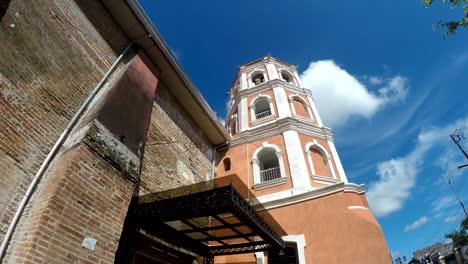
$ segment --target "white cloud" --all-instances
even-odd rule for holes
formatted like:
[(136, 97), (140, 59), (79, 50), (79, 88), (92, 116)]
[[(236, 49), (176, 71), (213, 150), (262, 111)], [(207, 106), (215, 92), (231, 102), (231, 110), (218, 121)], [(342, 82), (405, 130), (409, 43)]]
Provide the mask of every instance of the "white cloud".
[(392, 78), (386, 79), (374, 76), (369, 78), (369, 82), (383, 86), (375, 92), (370, 91), (365, 85), (360, 82), (353, 76), (330, 60), (323, 60), (310, 63), (309, 67), (301, 74), (301, 78), (305, 87), (311, 89), (321, 116), (325, 124), (332, 127), (343, 125), (352, 118), (371, 118), (378, 111), (390, 103), (396, 102), (405, 98), (408, 90), (408, 82), (406, 78), (398, 75)]
[[(430, 148), (440, 145), (442, 142), (447, 143), (449, 134), (453, 132), (456, 128), (461, 128), (462, 131), (468, 131), (468, 117), (441, 128), (435, 127), (424, 130), (419, 133), (417, 143), (413, 150), (406, 156), (388, 160), (377, 164), (377, 170), (378, 180), (370, 183), (367, 193), (370, 206), (376, 216), (382, 217), (399, 210), (410, 197), (412, 189), (415, 185), (417, 176), (424, 161), (424, 156)], [(446, 199), (442, 198), (441, 201), (437, 201), (433, 204), (434, 208), (440, 210), (444, 208), (446, 204)], [(448, 149), (439, 154), (444, 156)]]
[(404, 231), (406, 232), (415, 230), (419, 228), (423, 225), (429, 221), (429, 218), (425, 216), (422, 217), (409, 225), (405, 226)]
[(457, 221), (459, 218), (457, 215), (451, 215), (453, 216), (446, 217), (444, 220), (445, 223)]
[(368, 76), (367, 79), (372, 85), (379, 85), (383, 83), (384, 81), (384, 79), (380, 76)]

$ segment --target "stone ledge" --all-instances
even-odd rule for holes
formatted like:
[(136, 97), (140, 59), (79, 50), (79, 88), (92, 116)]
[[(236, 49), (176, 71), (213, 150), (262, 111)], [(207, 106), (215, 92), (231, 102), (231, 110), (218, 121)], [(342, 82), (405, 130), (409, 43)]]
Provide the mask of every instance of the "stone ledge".
[(114, 136), (98, 121), (95, 120), (90, 123), (78, 131), (74, 132), (64, 144), (64, 151), (73, 148), (79, 144), (84, 143), (98, 155), (111, 164), (116, 169), (122, 172), (124, 176), (133, 182), (137, 182), (139, 178), (140, 164), (140, 158), (134, 153), (122, 142)]
[(287, 182), (287, 178), (286, 177), (282, 177), (280, 178), (264, 182), (258, 183), (253, 185), (253, 189), (258, 190), (267, 188), (275, 186), (284, 184)]

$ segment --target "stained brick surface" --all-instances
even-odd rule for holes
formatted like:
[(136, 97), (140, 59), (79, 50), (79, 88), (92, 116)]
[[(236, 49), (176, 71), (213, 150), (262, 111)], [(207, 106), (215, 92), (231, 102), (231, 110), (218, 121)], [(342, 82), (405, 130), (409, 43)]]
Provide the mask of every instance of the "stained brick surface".
[(170, 93), (168, 88), (161, 84), (157, 87), (147, 138), (142, 170), (141, 181), (139, 188), (139, 194), (142, 195), (153, 192), (160, 191), (209, 179), (212, 172), (212, 163), (213, 147), (198, 126), (183, 108), (174, 96)]

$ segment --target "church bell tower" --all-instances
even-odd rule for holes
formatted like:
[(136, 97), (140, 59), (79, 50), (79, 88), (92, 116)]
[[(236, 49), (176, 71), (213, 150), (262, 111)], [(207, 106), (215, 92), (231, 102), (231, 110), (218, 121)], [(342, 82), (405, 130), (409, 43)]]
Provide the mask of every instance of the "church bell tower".
[(324, 126), (314, 102), (311, 91), (303, 86), (296, 67), (268, 55), (260, 59), (239, 67), (237, 76), (230, 90), (230, 102), (225, 124), (232, 137), (229, 150), (223, 161), (224, 169), (216, 170), (219, 176), (235, 173), (240, 176), (257, 195), (269, 197), (273, 199), (283, 193), (298, 194), (342, 182), (347, 183), (347, 179), (333, 141), (331, 129)]

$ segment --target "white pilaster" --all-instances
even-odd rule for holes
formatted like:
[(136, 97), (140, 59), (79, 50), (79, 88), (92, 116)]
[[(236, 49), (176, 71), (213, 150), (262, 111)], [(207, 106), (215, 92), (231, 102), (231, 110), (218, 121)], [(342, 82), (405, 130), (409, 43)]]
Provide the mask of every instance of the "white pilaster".
[(248, 88), (247, 75), (246, 73), (242, 73), (241, 76), (241, 83), (240, 81), (241, 85), (240, 90), (243, 90)]
[(289, 104), (284, 87), (278, 86), (277, 86), (273, 88), (273, 90), (276, 104), (278, 112), (278, 118), (290, 117), (291, 116), (291, 112), (289, 106)]
[(239, 129), (239, 132), (242, 132), (248, 129), (248, 114), (247, 98), (243, 97), (245, 98), (241, 98), (238, 108)]
[(307, 96), (308, 99), (314, 115), (316, 120), (319, 127), (323, 127), (323, 124), (317, 109), (313, 100), (310, 96)]
[(348, 183), (348, 180), (344, 170), (340, 159), (335, 146), (333, 142), (329, 139), (327, 139), (327, 142), (330, 148), (332, 156), (338, 171), (338, 173), (342, 182), (347, 183)]
[(291, 174), (291, 177), (294, 189), (301, 188), (310, 189), (311, 187), (305, 159), (303, 153), (300, 140), (297, 131), (290, 130), (283, 132), (284, 141), (285, 141), (286, 152), (288, 157), (288, 161)]
[(296, 80), (297, 80), (298, 86), (302, 88), (304, 87), (302, 83), (302, 81), (299, 76), (297, 72), (298, 71), (294, 71), (294, 73), (293, 73)]
[(260, 171), (259, 162), (257, 158), (252, 159), (253, 173), (254, 184), (257, 184), (261, 182)]
[(274, 64), (268, 63), (267, 65), (266, 63), (267, 73), (268, 71), (269, 80), (279, 79), (279, 77), (278, 73)]

